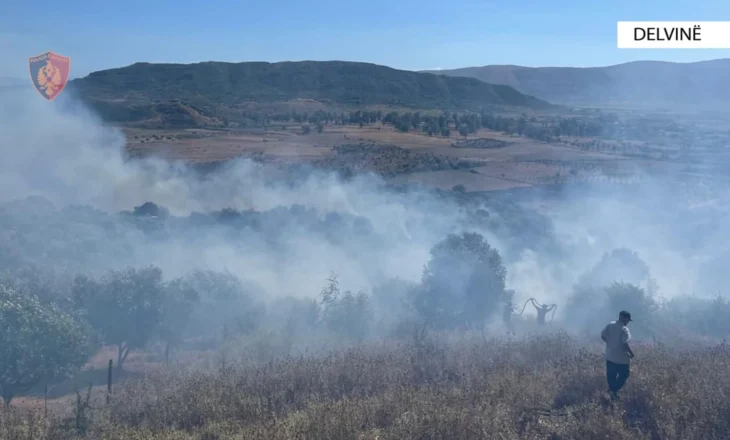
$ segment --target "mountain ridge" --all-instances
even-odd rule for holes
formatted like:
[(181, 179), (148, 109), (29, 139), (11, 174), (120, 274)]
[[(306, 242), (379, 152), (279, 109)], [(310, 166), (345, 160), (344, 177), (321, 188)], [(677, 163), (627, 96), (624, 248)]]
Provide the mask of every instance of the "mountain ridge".
[(508, 85), (523, 93), (561, 105), (592, 106), (620, 106), (644, 108), (683, 106), (697, 108), (722, 108), (730, 103), (730, 90), (727, 86), (725, 78), (730, 77), (730, 58), (719, 58), (687, 63), (650, 60), (643, 60), (598, 67), (560, 67), (556, 66), (536, 67), (513, 65), (496, 65), (476, 66), (444, 70), (430, 70), (421, 72), (452, 76), (473, 77), (489, 83)]
[(472, 110), (492, 106), (511, 106), (527, 108), (549, 108), (552, 104), (521, 93), (509, 86), (489, 84), (474, 78), (450, 78), (445, 76), (396, 69), (371, 63), (340, 61), (318, 61), (252, 62), (233, 63), (206, 61), (192, 64), (138, 62), (124, 67), (93, 72), (86, 76), (70, 81), (68, 87), (107, 117), (115, 115), (117, 119), (128, 120), (153, 117), (155, 111), (152, 107), (162, 102), (175, 101), (194, 106), (215, 117), (224, 118), (252, 102), (264, 103), (281, 102), (297, 99), (311, 99), (321, 103), (357, 107), (377, 105), (411, 107), (417, 109)]

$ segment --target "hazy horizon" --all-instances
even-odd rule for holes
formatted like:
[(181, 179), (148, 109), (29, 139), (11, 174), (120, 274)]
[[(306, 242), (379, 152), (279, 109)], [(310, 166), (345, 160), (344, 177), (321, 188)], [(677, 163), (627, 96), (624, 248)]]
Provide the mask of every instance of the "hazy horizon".
[(72, 59), (71, 77), (81, 77), (90, 72), (142, 62), (188, 63), (203, 60), (238, 62), (249, 60), (336, 60), (369, 62), (406, 70), (451, 69), (469, 66), (498, 65), (595, 67), (647, 59), (677, 62), (689, 62), (730, 56), (730, 50), (642, 50), (617, 48), (616, 25), (618, 21), (645, 20), (711, 20), (730, 12), (730, 4), (710, 1), (692, 3), (648, 1), (638, 4), (624, 0), (615, 3), (598, 5), (567, 1), (544, 3), (532, 1), (518, 5), (501, 2), (468, 2), (444, 12), (442, 5), (433, 1), (371, 2), (365, 7), (322, 1), (315, 6), (277, 1), (247, 4), (216, 0), (201, 8), (194, 2), (125, 2), (124, 8), (82, 0), (66, 4), (60, 9), (20, 3), (7, 5), (0, 19), (0, 48), (5, 55), (0, 70), (0, 77), (27, 77), (27, 58), (51, 50)]
[[(434, 67), (430, 67), (415, 69), (402, 69), (397, 67), (364, 61), (356, 60), (340, 60), (336, 59), (318, 60), (305, 59), (297, 60), (280, 60), (276, 61), (262, 60), (229, 61), (219, 60), (202, 60), (186, 62), (173, 62), (137, 61), (133, 63), (108, 67), (88, 72), (83, 75), (77, 75), (71, 74), (69, 79), (81, 78), (86, 76), (90, 73), (98, 71), (127, 67), (133, 64), (142, 62), (154, 64), (195, 64), (207, 62), (239, 63), (248, 62), (266, 62), (270, 63), (289, 62), (305, 62), (309, 61), (318, 62), (356, 62), (376, 64), (395, 69), (418, 72), (427, 71), (435, 71), (444, 70), (444, 71), (493, 66), (513, 66), (531, 68), (602, 68), (637, 62), (653, 62), (679, 64), (692, 64), (726, 60), (730, 59), (730, 57), (723, 57), (719, 58), (714, 58), (702, 59), (694, 61), (677, 61), (654, 59), (643, 59), (611, 64), (588, 66), (556, 65), (537, 65), (515, 64), (500, 64), (466, 65), (452, 68)], [(4, 76), (0, 75), (0, 81), (10, 82), (21, 81), (25, 82), (27, 79), (19, 76)], [(5, 85), (0, 82), (0, 86)]]

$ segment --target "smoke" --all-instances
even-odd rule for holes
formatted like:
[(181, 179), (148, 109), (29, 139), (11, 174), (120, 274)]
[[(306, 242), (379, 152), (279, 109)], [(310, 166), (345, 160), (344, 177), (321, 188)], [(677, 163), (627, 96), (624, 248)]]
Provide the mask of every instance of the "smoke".
[[(457, 223), (458, 209), (447, 202), (422, 194), (392, 194), (382, 190), (383, 181), (369, 174), (344, 183), (332, 173), (314, 172), (295, 184), (277, 178), (275, 170), (247, 159), (233, 161), (214, 173), (202, 175), (180, 163), (169, 163), (161, 159), (127, 160), (124, 152), (125, 138), (118, 129), (105, 125), (74, 99), (46, 102), (30, 91), (15, 91), (0, 111), (0, 143), (4, 160), (0, 163), (0, 203), (37, 195), (49, 200), (59, 209), (72, 205), (86, 205), (111, 213), (132, 209), (149, 201), (164, 207), (175, 217), (230, 208), (240, 211), (270, 211), (283, 208), (281, 225), (262, 225), (268, 233), (247, 234), (244, 242), (232, 242), (225, 227), (213, 224), (200, 225), (196, 230), (170, 231), (164, 240), (152, 240), (139, 234), (127, 233), (123, 245), (132, 251), (121, 261), (116, 254), (93, 264), (99, 268), (133, 264), (156, 264), (168, 277), (179, 276), (196, 268), (226, 270), (255, 282), (269, 295), (315, 296), (330, 273), (335, 272), (348, 289), (369, 291), (373, 284), (394, 277), (418, 281), (431, 245), (450, 232)], [(299, 204), (333, 227), (330, 231), (315, 230), (287, 219), (291, 207)], [(337, 215), (366, 219), (366, 225), (374, 231), (372, 235), (343, 234), (331, 240), (339, 221)], [(269, 243), (272, 235), (277, 236), (277, 244)]]
[[(236, 160), (209, 174), (201, 174), (182, 164), (151, 158), (128, 160), (124, 153), (125, 139), (120, 130), (105, 125), (69, 94), (51, 103), (39, 98), (32, 89), (6, 92), (0, 112), (0, 204), (34, 195), (49, 199), (59, 211), (71, 205), (87, 205), (113, 215), (151, 201), (182, 217), (227, 209), (275, 213), (266, 218), (282, 220), (248, 231), (246, 237), (233, 233), (224, 225), (203, 222), (194, 228), (172, 228), (156, 239), (122, 225), (110, 214), (86, 232), (94, 257), (83, 260), (96, 270), (154, 263), (169, 277), (182, 276), (196, 268), (228, 271), (257, 285), (265, 297), (315, 297), (332, 271), (337, 274), (344, 289), (370, 291), (374, 286), (395, 278), (419, 282), (432, 246), (448, 234), (470, 229), (480, 233), (503, 255), (508, 274), (507, 287), (516, 290), (516, 303), (534, 297), (544, 303), (566, 304), (578, 279), (600, 261), (603, 254), (621, 246), (635, 251), (647, 264), (665, 298), (716, 288), (729, 281), (723, 273), (707, 269), (728, 262), (727, 238), (730, 234), (722, 216), (726, 207), (718, 189), (695, 184), (682, 184), (639, 170), (639, 183), (633, 186), (574, 186), (555, 192), (532, 191), (523, 195), (488, 195), (465, 207), (455, 198), (445, 198), (423, 191), (389, 192), (381, 179), (369, 174), (345, 181), (325, 171), (313, 171), (293, 184), (268, 166), (248, 160)], [(290, 219), (296, 205), (324, 221), (324, 229)], [(351, 227), (351, 219), (359, 219), (367, 231)], [(547, 204), (550, 212), (540, 213), (530, 207)], [(477, 215), (480, 209), (490, 212), (486, 220)], [(67, 249), (69, 257), (82, 253), (77, 249)], [(62, 249), (56, 258), (64, 260)]]

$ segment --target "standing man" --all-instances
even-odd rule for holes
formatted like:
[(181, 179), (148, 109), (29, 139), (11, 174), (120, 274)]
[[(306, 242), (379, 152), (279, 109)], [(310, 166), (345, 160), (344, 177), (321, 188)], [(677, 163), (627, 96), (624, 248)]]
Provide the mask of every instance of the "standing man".
[(554, 310), (557, 306), (556, 304), (548, 305), (542, 305), (533, 298), (531, 298), (527, 301), (532, 303), (535, 308), (537, 312), (537, 323), (542, 326), (546, 324), (546, 316), (549, 312)]
[(610, 322), (601, 332), (601, 337), (605, 344), (606, 371), (609, 390), (611, 394), (612, 398), (618, 398), (618, 392), (624, 385), (630, 374), (630, 360), (635, 356), (629, 345), (631, 337), (627, 324), (632, 321), (630, 313), (626, 311), (620, 311), (618, 320)]

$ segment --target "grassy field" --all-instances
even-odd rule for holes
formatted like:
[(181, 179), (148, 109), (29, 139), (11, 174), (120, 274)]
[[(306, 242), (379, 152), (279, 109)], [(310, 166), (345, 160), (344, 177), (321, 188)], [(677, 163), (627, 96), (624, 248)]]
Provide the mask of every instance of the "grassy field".
[(586, 343), (557, 330), (543, 334), (507, 339), (487, 339), (478, 334), (450, 334), (377, 342), (346, 349), (253, 362), (249, 347), (246, 361), (209, 356), (205, 359), (184, 358), (169, 367), (148, 368), (142, 380), (129, 381), (117, 387), (108, 404), (102, 388), (91, 393), (87, 402), (85, 392), (58, 402), (49, 415), (16, 406), (0, 416), (0, 436), (6, 439), (72, 439), (84, 437), (105, 440), (140, 439), (172, 440), (227, 439), (699, 439), (726, 439), (730, 433), (730, 375), (730, 350), (727, 345), (669, 346), (646, 343), (635, 346), (636, 357), (630, 378), (620, 400), (612, 403), (605, 393), (604, 365), (600, 346), (592, 341)]

